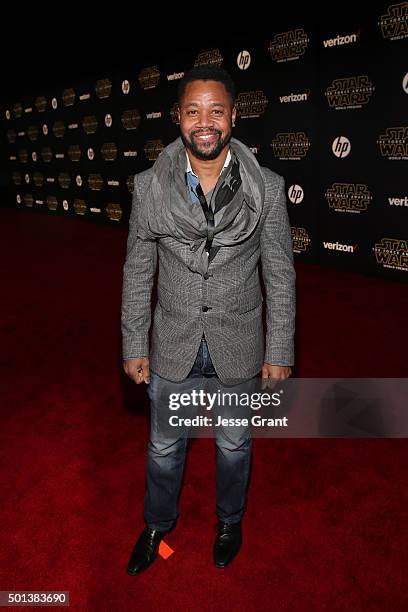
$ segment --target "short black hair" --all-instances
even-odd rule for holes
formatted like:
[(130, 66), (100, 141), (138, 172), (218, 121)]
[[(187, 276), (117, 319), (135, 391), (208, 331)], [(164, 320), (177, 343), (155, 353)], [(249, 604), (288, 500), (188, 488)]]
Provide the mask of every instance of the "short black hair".
[(229, 73), (221, 67), (208, 64), (203, 64), (194, 67), (184, 74), (178, 85), (178, 100), (179, 106), (184, 95), (187, 84), (193, 81), (200, 80), (211, 80), (223, 83), (231, 101), (231, 105), (234, 106), (236, 93), (235, 85)]

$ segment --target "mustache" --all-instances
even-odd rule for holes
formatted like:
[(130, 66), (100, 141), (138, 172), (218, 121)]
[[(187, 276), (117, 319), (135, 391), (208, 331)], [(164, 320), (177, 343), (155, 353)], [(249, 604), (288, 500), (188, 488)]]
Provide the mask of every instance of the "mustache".
[(219, 130), (210, 130), (203, 129), (199, 130), (196, 130), (192, 132), (191, 133), (192, 137), (194, 135), (203, 133), (208, 134), (221, 134), (221, 131)]

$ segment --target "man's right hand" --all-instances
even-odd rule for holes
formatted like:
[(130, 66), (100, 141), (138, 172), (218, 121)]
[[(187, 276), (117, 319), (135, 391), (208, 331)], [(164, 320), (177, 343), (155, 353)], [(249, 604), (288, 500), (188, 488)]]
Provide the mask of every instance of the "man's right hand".
[(142, 358), (127, 359), (123, 361), (124, 370), (129, 377), (137, 384), (144, 382), (149, 385), (150, 379), (149, 358), (145, 357), (140, 357)]

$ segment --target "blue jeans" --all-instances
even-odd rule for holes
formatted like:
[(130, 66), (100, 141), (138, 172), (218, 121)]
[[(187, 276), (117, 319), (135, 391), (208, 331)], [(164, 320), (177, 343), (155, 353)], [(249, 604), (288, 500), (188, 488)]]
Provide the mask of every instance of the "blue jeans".
[[(187, 443), (188, 438), (177, 433), (171, 436), (171, 432), (164, 435), (157, 428), (159, 404), (158, 399), (161, 387), (169, 382), (151, 370), (150, 375), (150, 383), (147, 388), (151, 406), (151, 426), (148, 446), (146, 492), (144, 500), (144, 520), (150, 528), (165, 531), (173, 527), (178, 516), (178, 499), (184, 468)], [(228, 427), (216, 428), (216, 514), (219, 519), (228, 523), (234, 523), (240, 521), (246, 509), (246, 494), (249, 476), (252, 445), (252, 440), (249, 429), (242, 434), (242, 430)], [(218, 379), (210, 357), (206, 341), (202, 339), (195, 362), (187, 378), (190, 379), (208, 377), (214, 377), (221, 388), (223, 384)]]

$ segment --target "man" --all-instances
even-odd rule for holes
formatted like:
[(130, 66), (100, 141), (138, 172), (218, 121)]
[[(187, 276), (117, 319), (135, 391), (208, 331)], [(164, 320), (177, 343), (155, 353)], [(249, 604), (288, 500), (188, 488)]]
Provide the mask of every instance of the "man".
[[(173, 528), (178, 515), (178, 496), (184, 465), (186, 438), (160, 434), (157, 424), (160, 414), (159, 394), (166, 384), (181, 385), (195, 377), (208, 376), (228, 385), (251, 379), (262, 371), (262, 378), (285, 379), (291, 375), (295, 311), (295, 273), (283, 178), (269, 169), (260, 166), (248, 147), (231, 136), (236, 117), (234, 85), (229, 74), (219, 67), (199, 66), (189, 71), (178, 84), (180, 137), (166, 147), (151, 168), (135, 176), (123, 287), (122, 324), (124, 371), (138, 384), (146, 382), (151, 403), (151, 430), (148, 448), (147, 489), (144, 504), (145, 527), (134, 547), (127, 568), (128, 573), (134, 575), (147, 568), (156, 558), (161, 538)], [(216, 510), (218, 522), (213, 552), (216, 567), (226, 567), (239, 551), (242, 540), (241, 520), (245, 510), (251, 448), (250, 436), (238, 437), (230, 430), (217, 435), (217, 479)], [(151, 291), (157, 260), (159, 261), (158, 300), (154, 316), (151, 350), (148, 339), (151, 319)], [(266, 295), (267, 317), (266, 346), (262, 329), (262, 298), (258, 270), (261, 259)]]

